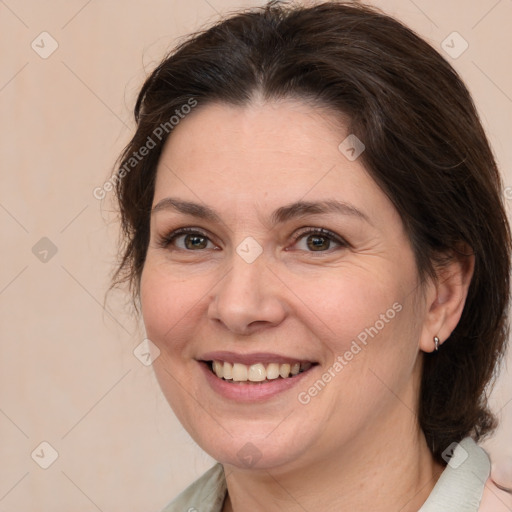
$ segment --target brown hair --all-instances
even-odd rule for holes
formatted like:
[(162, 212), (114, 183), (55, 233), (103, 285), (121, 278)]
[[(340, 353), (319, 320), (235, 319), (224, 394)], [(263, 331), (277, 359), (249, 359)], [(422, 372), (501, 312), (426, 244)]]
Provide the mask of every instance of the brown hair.
[[(119, 159), (126, 172), (117, 174), (116, 185), (124, 238), (120, 251), (121, 260), (113, 282), (129, 281), (136, 299), (149, 240), (149, 224), (157, 164), (167, 136), (173, 132), (168, 120), (193, 100), (201, 106), (215, 100), (236, 105), (248, 104), (257, 92), (267, 99), (293, 97), (311, 100), (350, 120), (349, 133), (354, 133), (367, 147), (361, 158), (371, 176), (392, 201), (404, 223), (414, 251), (420, 278), (435, 277), (440, 258), (464, 257), (458, 249), (469, 245), (475, 257), (475, 269), (461, 321), (437, 353), (425, 354), (418, 419), (435, 458), (443, 464), (441, 454), (451, 443), (471, 434), (477, 440), (495, 427), (495, 421), (488, 409), (486, 390), (503, 355), (507, 334), (507, 311), (509, 296), (510, 234), (503, 203), (498, 169), (469, 92), (454, 69), (431, 46), (398, 21), (373, 8), (358, 4), (329, 2), (307, 8), (280, 4), (274, 1), (264, 7), (235, 14), (204, 31), (191, 36), (163, 60), (144, 83), (135, 105), (136, 132)], [(152, 137), (157, 145), (139, 162), (129, 160)], [(153, 136), (157, 127), (168, 126), (161, 138)]]

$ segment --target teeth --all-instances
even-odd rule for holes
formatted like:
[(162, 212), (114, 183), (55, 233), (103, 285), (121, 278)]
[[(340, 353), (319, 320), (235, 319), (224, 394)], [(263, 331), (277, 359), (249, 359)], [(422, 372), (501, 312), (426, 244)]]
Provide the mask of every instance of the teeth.
[(247, 366), (242, 364), (236, 363), (234, 363), (233, 366), (232, 373), (232, 377), (233, 381), (247, 381), (248, 375), (248, 371)]
[(305, 371), (309, 370), (312, 366), (312, 363), (308, 362), (306, 363), (301, 363), (300, 368), (301, 371)]
[(223, 375), (219, 376), (222, 378), (222, 377), (227, 380), (229, 380), (233, 379), (232, 372), (232, 367), (231, 363), (227, 362), (224, 362), (223, 367)]
[(296, 363), (288, 364), (270, 363), (266, 365), (258, 363), (249, 366), (239, 363), (232, 364), (228, 362), (217, 361), (213, 361), (212, 368), (217, 377), (236, 382), (261, 382), (267, 380), (274, 380), (280, 377), (285, 378), (296, 375), (311, 368), (312, 363)]
[(252, 381), (253, 382), (260, 382), (266, 379), (266, 370), (263, 364), (259, 363), (257, 364), (252, 365), (249, 367), (248, 376), (248, 380)]
[(214, 361), (213, 364), (213, 371), (216, 373), (217, 377), (222, 378), (223, 376), (223, 364), (218, 361)]
[(284, 364), (280, 365), (279, 373), (282, 378), (286, 378), (289, 376), (290, 372), (290, 368), (291, 368), (290, 364)]
[(271, 363), (267, 365), (266, 374), (266, 378), (269, 380), (273, 380), (278, 378), (280, 374), (280, 365), (276, 363)]

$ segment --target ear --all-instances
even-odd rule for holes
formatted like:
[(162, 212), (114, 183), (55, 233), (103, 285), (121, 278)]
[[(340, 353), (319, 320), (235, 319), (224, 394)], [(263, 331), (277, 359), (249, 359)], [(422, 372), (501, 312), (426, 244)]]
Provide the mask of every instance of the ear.
[(459, 322), (465, 303), (474, 270), (474, 254), (465, 243), (463, 250), (454, 252), (449, 261), (438, 267), (436, 271), (436, 279), (429, 282), (426, 289), (425, 318), (420, 340), (420, 348), (425, 352), (431, 352), (435, 350), (434, 336), (439, 337), (439, 346), (449, 337)]

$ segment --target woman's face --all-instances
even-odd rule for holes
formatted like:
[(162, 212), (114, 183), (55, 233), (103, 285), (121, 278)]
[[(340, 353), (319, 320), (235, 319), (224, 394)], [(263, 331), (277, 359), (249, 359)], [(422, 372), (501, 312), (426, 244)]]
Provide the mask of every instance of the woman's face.
[[(367, 173), (348, 142), (338, 147), (349, 134), (334, 119), (305, 103), (289, 100), (238, 107), (221, 104), (201, 105), (176, 126), (165, 147), (158, 166), (151, 220), (151, 237), (141, 281), (142, 311), (148, 338), (162, 351), (153, 364), (163, 392), (181, 422), (199, 445), (220, 462), (241, 467), (273, 468), (298, 466), (376, 446), (388, 435), (409, 435), (415, 423), (420, 372), (419, 343), (426, 311), (413, 254), (400, 217), (390, 201)], [(219, 376), (212, 372), (213, 360)]]

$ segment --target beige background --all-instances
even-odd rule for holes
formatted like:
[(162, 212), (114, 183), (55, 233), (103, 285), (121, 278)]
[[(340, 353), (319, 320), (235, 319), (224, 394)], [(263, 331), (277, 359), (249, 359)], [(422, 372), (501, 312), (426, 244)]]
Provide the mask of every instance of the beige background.
[[(150, 366), (144, 366), (132, 353), (145, 335), (123, 304), (123, 294), (114, 292), (103, 309), (103, 301), (115, 253), (116, 231), (110, 193), (103, 202), (93, 198), (93, 189), (106, 182), (115, 158), (133, 131), (131, 113), (137, 89), (167, 48), (181, 36), (217, 18), (219, 13), (265, 2), (234, 0), (48, 0), (0, 0), (0, 113), (2, 121), (0, 211), (1, 238), (0, 293), (1, 356), (0, 361), (0, 511), (157, 511), (212, 463), (183, 431), (160, 393)], [(438, 47), (451, 32), (458, 31), (470, 46), (458, 59), (447, 57), (462, 75), (473, 94), (508, 185), (512, 185), (512, 145), (509, 140), (512, 120), (511, 0), (384, 0), (375, 3), (400, 18)], [(503, 373), (493, 396), (494, 409), (505, 419), (496, 437), (487, 445), (496, 461), (512, 460), (512, 414), (511, 377)], [(32, 40), (40, 53), (51, 48), (48, 36), (38, 36), (45, 30), (58, 42), (58, 49), (45, 60), (31, 46)], [(38, 465), (50, 461), (51, 448), (38, 446), (46, 440), (59, 456), (46, 471)], [(58, 251), (53, 256), (46, 240), (33, 248), (43, 236), (48, 238)]]

